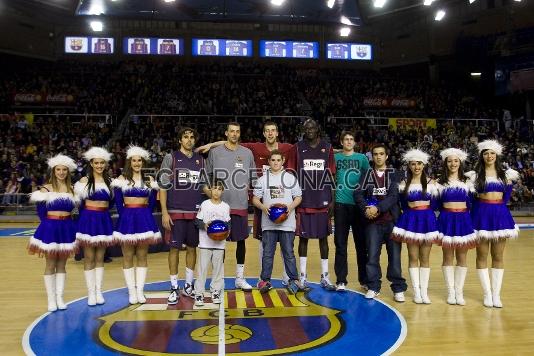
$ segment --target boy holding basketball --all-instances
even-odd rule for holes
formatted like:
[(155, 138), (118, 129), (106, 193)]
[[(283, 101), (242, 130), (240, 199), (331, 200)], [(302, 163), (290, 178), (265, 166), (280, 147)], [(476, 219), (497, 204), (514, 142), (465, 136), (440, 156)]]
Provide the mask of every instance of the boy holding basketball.
[(277, 242), (280, 242), (286, 272), (289, 278), (288, 290), (293, 294), (300, 289), (293, 246), (295, 234), (296, 222), (294, 210), (300, 203), (302, 192), (295, 176), (286, 172), (283, 168), (285, 157), (279, 150), (272, 150), (268, 159), (270, 170), (259, 178), (254, 189), (253, 205), (262, 211), (262, 237), (263, 253), (261, 277), (258, 287), (261, 293), (265, 293), (272, 289), (272, 285), (270, 281), (273, 267), (273, 260)]
[(225, 237), (221, 236), (220, 232), (209, 235), (208, 231), (212, 222), (219, 221), (225, 222), (228, 228), (226, 232), (226, 238), (230, 230), (230, 209), (229, 205), (221, 200), (224, 189), (223, 181), (217, 180), (210, 186), (211, 198), (202, 203), (196, 217), (195, 223), (199, 230), (199, 245), (200, 257), (195, 288), (195, 306), (204, 306), (204, 293), (207, 273), (210, 263), (212, 267), (212, 278), (210, 288), (212, 301), (215, 305), (221, 303), (220, 294), (224, 284), (224, 263)]

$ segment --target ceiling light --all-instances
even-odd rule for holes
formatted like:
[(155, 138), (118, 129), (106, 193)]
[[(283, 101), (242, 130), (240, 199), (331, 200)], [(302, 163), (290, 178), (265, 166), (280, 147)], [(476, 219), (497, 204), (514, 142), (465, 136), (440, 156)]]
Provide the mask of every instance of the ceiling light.
[(352, 30), (348, 27), (342, 27), (339, 32), (340, 32), (340, 36), (343, 37), (348, 37), (351, 31)]
[(280, 6), (286, 1), (284, 0), (271, 0), (271, 4), (275, 6)]
[(428, 6), (429, 6), (436, 0), (424, 0), (424, 1), (423, 5)]
[(335, 1), (337, 0), (327, 0), (327, 4), (326, 2), (328, 8), (333, 8), (334, 4), (335, 6)]
[(91, 29), (95, 32), (101, 32), (103, 29), (103, 23), (100, 21), (91, 21), (90, 24)]
[(342, 24), (350, 26), (354, 25), (350, 19), (349, 19), (345, 16), (341, 16), (340, 21)]
[(374, 0), (373, 2), (373, 6), (376, 8), (382, 8), (385, 4), (388, 1), (386, 0)]
[(475, 2), (477, 0), (469, 0), (469, 4), (471, 4)]
[(480, 77), (482, 73), (480, 72), (472, 72), (469, 74), (473, 77)]
[(445, 17), (446, 13), (444, 10), (438, 10), (436, 13), (435, 17), (435, 21), (440, 21)]

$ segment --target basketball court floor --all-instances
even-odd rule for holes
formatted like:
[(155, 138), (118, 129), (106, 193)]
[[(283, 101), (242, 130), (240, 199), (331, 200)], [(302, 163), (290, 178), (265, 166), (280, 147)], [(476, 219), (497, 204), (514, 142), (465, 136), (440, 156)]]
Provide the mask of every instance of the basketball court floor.
[[(150, 254), (146, 293), (148, 301), (145, 305), (129, 306), (122, 273), (122, 258), (115, 258), (106, 267), (104, 286), (106, 302), (103, 306), (87, 307), (82, 261), (68, 260), (65, 300), (69, 302), (68, 310), (46, 313), (46, 296), (42, 279), (44, 260), (26, 253), (27, 239), (33, 232), (34, 224), (2, 224), (0, 228), (0, 259), (2, 266), (0, 297), (0, 355), (107, 355), (122, 354), (159, 355), (216, 354), (223, 350), (228, 354), (242, 355), (287, 354), (318, 355), (328, 353), (340, 355), (369, 355), (392, 353), (401, 355), (452, 354), (521, 355), (533, 354), (534, 344), (534, 228), (521, 229), (520, 239), (508, 243), (505, 253), (505, 274), (502, 293), (504, 309), (486, 308), (482, 305), (482, 292), (475, 269), (475, 250), (468, 252), (468, 274), (465, 287), (466, 307), (446, 305), (446, 291), (441, 270), (441, 248), (434, 246), (431, 254), (430, 305), (413, 304), (411, 289), (406, 293), (407, 301), (401, 304), (394, 302), (387, 281), (383, 281), (382, 294), (375, 300), (365, 300), (356, 280), (355, 256), (352, 242), (349, 246), (349, 291), (341, 293), (323, 291), (316, 282), (309, 292), (290, 296), (277, 279), (274, 289), (264, 296), (258, 292), (246, 293), (234, 290), (235, 246), (228, 244), (225, 268), (226, 281), (224, 303), (221, 307), (209, 303), (203, 308), (195, 308), (191, 299), (182, 297), (176, 306), (167, 306), (168, 284), (167, 253)], [(257, 240), (249, 239), (247, 243), (247, 261), (245, 273), (252, 285), (260, 273)], [(320, 263), (318, 252), (312, 243), (308, 260), (310, 282), (320, 281)], [(277, 252), (273, 278), (281, 277), (280, 258)], [(407, 250), (403, 247), (403, 274), (407, 277)], [(334, 245), (331, 237), (330, 268), (333, 274)], [(387, 264), (384, 248), (382, 259), (383, 275)], [(181, 265), (179, 278), (184, 278), (183, 263)], [(182, 263), (186, 256), (181, 252)]]

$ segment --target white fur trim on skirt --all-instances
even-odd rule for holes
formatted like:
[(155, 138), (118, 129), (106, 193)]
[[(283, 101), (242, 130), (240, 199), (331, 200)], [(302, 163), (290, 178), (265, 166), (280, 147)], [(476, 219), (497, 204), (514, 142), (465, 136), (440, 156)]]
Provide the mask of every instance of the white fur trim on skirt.
[(396, 241), (403, 242), (410, 244), (414, 243), (415, 244), (420, 244), (425, 242), (432, 243), (438, 240), (439, 234), (438, 230), (425, 233), (417, 233), (405, 230), (401, 228), (394, 227), (392, 233), (391, 238)]
[(513, 229), (507, 229), (491, 231), (483, 230), (475, 230), (478, 240), (489, 240), (494, 241), (502, 239), (513, 239), (518, 238), (519, 234), (519, 228), (517, 224), (516, 224)]
[(147, 232), (131, 234), (123, 234), (117, 231), (113, 231), (113, 236), (116, 242), (127, 245), (146, 244), (153, 244), (157, 243), (161, 241), (162, 237), (160, 232), (147, 231)]
[(101, 235), (93, 236), (77, 232), (76, 235), (76, 239), (80, 245), (80, 246), (103, 247), (111, 246), (117, 243), (113, 235)]

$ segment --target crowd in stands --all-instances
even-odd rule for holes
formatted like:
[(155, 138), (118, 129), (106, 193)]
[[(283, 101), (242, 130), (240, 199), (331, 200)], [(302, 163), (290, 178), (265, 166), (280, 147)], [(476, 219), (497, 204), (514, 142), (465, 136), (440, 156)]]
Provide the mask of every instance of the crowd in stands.
[[(516, 185), (512, 201), (515, 205), (530, 202), (534, 191), (534, 149), (532, 131), (525, 122), (512, 126), (501, 121), (476, 122), (472, 119), (501, 119), (502, 111), (495, 106), (483, 104), (483, 100), (465, 89), (444, 85), (432, 86), (424, 79), (385, 78), (376, 73), (356, 73), (343, 69), (295, 69), (288, 66), (246, 63), (186, 65), (168, 62), (125, 62), (114, 63), (40, 62), (23, 70), (6, 72), (0, 78), (0, 112), (0, 128), (2, 135), (0, 142), (0, 194), (4, 193), (2, 205), (22, 203), (15, 193), (29, 193), (46, 180), (46, 157), (52, 153), (65, 152), (78, 161), (77, 177), (83, 173), (82, 152), (92, 145), (108, 145), (115, 157), (109, 172), (114, 176), (120, 174), (126, 148), (131, 142), (145, 147), (153, 153), (152, 164), (158, 166), (166, 152), (177, 147), (177, 133), (180, 126), (193, 126), (201, 133), (198, 145), (224, 139), (225, 123), (235, 120), (233, 115), (240, 115), (242, 140), (246, 142), (263, 141), (262, 124), (265, 119), (272, 119), (279, 124), (280, 141), (294, 143), (301, 137), (299, 127), (305, 117), (315, 117), (323, 128), (323, 134), (338, 148), (338, 133), (346, 127), (355, 131), (360, 152), (367, 153), (374, 142), (386, 142), (391, 149), (390, 163), (399, 168), (402, 152), (415, 146), (423, 148), (433, 156), (429, 174), (435, 177), (440, 171), (439, 150), (449, 147), (461, 147), (476, 156), (476, 140), (497, 137), (506, 147), (505, 164), (522, 172), (522, 181)], [(470, 119), (460, 124), (439, 120), (436, 129), (393, 129), (369, 119), (335, 120), (331, 116), (386, 116), (392, 112), (366, 108), (360, 98), (371, 97), (414, 98), (415, 106), (398, 113), (400, 117), (439, 117), (451, 119)], [(64, 107), (18, 108), (11, 99), (15, 94), (33, 92), (71, 94), (75, 100)], [(110, 121), (95, 117), (41, 116), (39, 112), (65, 112), (109, 114), (118, 119)], [(32, 116), (18, 113), (32, 111)], [(199, 115), (230, 115), (226, 116), (203, 116)], [(165, 114), (177, 116), (158, 117)], [(124, 118), (125, 126), (119, 125)]]

